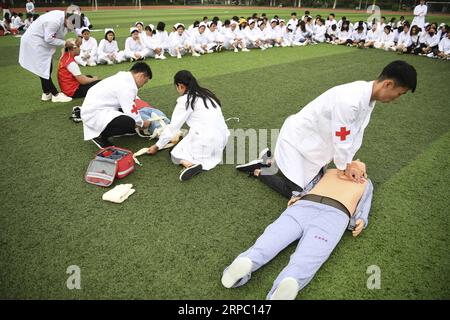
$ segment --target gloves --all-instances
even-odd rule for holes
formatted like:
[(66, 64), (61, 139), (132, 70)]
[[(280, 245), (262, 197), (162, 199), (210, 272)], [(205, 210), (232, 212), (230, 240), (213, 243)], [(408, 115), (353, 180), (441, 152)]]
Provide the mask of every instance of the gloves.
[(132, 184), (120, 184), (122, 185), (118, 185), (112, 189), (107, 192), (103, 194), (102, 198), (103, 200), (112, 202), (117, 203), (121, 203), (126, 200), (129, 196), (135, 192), (135, 189), (132, 189)]

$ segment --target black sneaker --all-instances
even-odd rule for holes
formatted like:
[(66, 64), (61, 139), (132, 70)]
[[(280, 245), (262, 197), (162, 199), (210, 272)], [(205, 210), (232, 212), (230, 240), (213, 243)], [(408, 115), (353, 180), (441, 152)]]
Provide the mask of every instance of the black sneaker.
[(110, 140), (101, 136), (98, 137), (91, 140), (95, 145), (101, 149), (104, 148), (111, 146), (113, 146), (113, 144), (109, 141)]
[(202, 165), (200, 164), (196, 164), (192, 166), (183, 170), (180, 175), (179, 177), (180, 181), (185, 181), (190, 179), (194, 176), (202, 172)]
[(75, 106), (77, 107), (73, 107), (72, 112), (70, 118), (71, 119), (75, 122), (77, 123), (82, 122), (81, 115), (81, 111), (79, 106)]
[(236, 166), (236, 169), (240, 171), (248, 173), (253, 174), (254, 170), (259, 169), (260, 169), (263, 167), (268, 167), (268, 165), (266, 165), (262, 159), (257, 159), (248, 163)]

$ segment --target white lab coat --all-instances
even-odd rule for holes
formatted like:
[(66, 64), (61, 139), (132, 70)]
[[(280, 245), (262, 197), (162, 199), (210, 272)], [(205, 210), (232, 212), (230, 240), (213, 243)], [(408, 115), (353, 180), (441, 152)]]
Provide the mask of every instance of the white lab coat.
[(313, 39), (315, 41), (320, 42), (324, 42), (325, 40), (326, 27), (324, 25), (318, 26), (318, 25), (314, 28)]
[(118, 45), (116, 40), (114, 40), (110, 42), (106, 39), (102, 39), (99, 44), (98, 47), (97, 51), (98, 57), (97, 63), (101, 64), (106, 63), (108, 62), (109, 58), (108, 56), (113, 55), (117, 61), (117, 62), (121, 62), (125, 60), (124, 53), (123, 51), (119, 51)]
[(415, 25), (419, 26), (422, 30), (424, 28), (425, 22), (425, 17), (427, 13), (427, 5), (417, 5), (414, 10), (414, 16), (415, 16), (411, 24), (411, 27)]
[(222, 114), (221, 108), (218, 105), (215, 109), (208, 99), (207, 104), (208, 108), (206, 108), (201, 98), (197, 98), (193, 110), (190, 106), (186, 109), (187, 94), (177, 98), (177, 103), (173, 112), (170, 124), (166, 126), (160, 136), (156, 144), (160, 149), (169, 142), (177, 134), (185, 122), (190, 128), (188, 134), (177, 144), (171, 152), (172, 158), (176, 164), (181, 160), (186, 160), (196, 164), (200, 163), (205, 171), (213, 168), (222, 161), (222, 155), (230, 134)]
[(49, 79), (50, 77), (50, 69), (52, 58), (58, 46), (64, 46), (65, 42), (64, 38), (68, 30), (64, 27), (65, 11), (54, 10), (44, 14), (34, 21), (23, 35), (20, 41), (19, 64), (25, 69), (37, 75), (42, 78)]
[(408, 32), (401, 32), (398, 39), (397, 46), (402, 46), (407, 47), (411, 46), (412, 42), (411, 37), (408, 30)]
[(449, 37), (444, 37), (439, 43), (439, 51), (444, 53), (448, 55), (450, 54), (450, 39), (447, 38)]
[[(357, 81), (331, 88), (304, 107), (301, 111), (288, 117), (281, 128), (275, 149), (275, 160), (282, 173), (291, 181), (304, 188), (317, 174), (322, 167), (333, 161), (338, 169), (344, 170), (361, 146), (364, 132), (369, 122), (371, 113), (376, 101), (370, 101), (372, 90), (373, 82)], [(343, 131), (348, 135), (337, 135)]]
[[(125, 48), (124, 52), (125, 58), (129, 59), (134, 58), (136, 53), (140, 54), (143, 57), (147, 57), (149, 56), (151, 52), (150, 51), (145, 45), (143, 41), (140, 37), (139, 41), (135, 41), (132, 37), (128, 37), (126, 40), (125, 44)], [(142, 37), (142, 35), (139, 36)]]
[(186, 53), (186, 46), (188, 46), (188, 38), (184, 31), (181, 35), (181, 37), (177, 31), (173, 31), (169, 36), (168, 43), (169, 54), (172, 56), (177, 56), (177, 52), (176, 49), (180, 49), (180, 54), (183, 55)]
[(97, 50), (98, 46), (97, 41), (95, 38), (91, 37), (86, 41), (83, 37), (82, 43), (80, 47), (80, 53), (79, 55), (75, 57), (75, 61), (79, 64), (81, 65), (85, 65), (87, 61), (87, 63), (96, 63), (97, 61)]
[[(98, 137), (110, 122), (118, 116), (125, 115), (132, 117), (135, 121), (137, 125), (142, 127), (143, 121), (138, 111), (133, 111), (134, 101), (136, 98), (138, 91), (136, 84), (131, 72), (118, 72), (118, 73), (99, 82), (89, 90), (83, 103), (81, 108), (81, 118), (83, 122), (84, 136), (84, 140), (89, 140)], [(120, 107), (123, 112), (118, 111)]]

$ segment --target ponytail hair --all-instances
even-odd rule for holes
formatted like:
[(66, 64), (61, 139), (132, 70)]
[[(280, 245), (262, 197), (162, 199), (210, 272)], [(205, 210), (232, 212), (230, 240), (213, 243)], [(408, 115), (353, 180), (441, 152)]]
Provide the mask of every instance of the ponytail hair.
[(187, 94), (186, 109), (190, 107), (194, 110), (194, 106), (197, 98), (202, 98), (204, 105), (208, 110), (207, 100), (210, 101), (214, 108), (221, 107), (221, 103), (214, 93), (207, 89), (200, 86), (195, 78), (190, 71), (185, 70), (181, 70), (175, 74), (174, 79), (174, 85), (182, 84), (186, 86), (186, 90), (185, 94)]

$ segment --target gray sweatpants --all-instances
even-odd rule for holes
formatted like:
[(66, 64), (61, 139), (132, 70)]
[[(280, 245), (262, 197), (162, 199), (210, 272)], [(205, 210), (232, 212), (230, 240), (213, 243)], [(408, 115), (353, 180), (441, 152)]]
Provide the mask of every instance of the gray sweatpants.
[[(282, 280), (287, 277), (294, 277), (298, 282), (300, 291), (310, 282), (322, 264), (326, 261), (346, 230), (350, 218), (343, 212), (330, 206), (306, 200), (300, 200), (292, 206), (286, 209), (277, 220), (268, 226), (252, 247), (238, 256), (247, 257), (253, 262), (252, 272), (257, 270), (271, 260), (282, 250), (294, 241), (299, 240), (298, 246), (290, 258), (289, 264), (285, 267), (275, 280), (272, 288), (266, 297), (269, 299)], [(238, 282), (235, 286), (240, 286), (244, 284), (250, 279), (251, 275), (249, 274)]]

